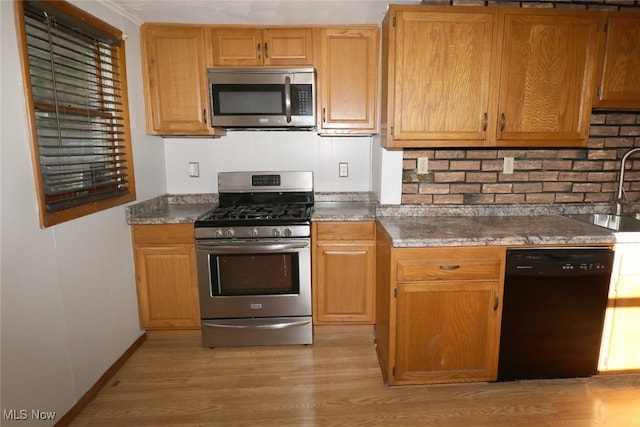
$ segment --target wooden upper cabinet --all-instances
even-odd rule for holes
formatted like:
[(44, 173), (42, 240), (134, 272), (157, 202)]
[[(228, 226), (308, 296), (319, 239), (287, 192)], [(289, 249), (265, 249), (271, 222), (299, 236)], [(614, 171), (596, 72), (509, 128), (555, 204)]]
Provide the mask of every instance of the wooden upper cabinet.
[(601, 82), (599, 88), (599, 97), (596, 101), (596, 107), (622, 109), (640, 109), (640, 13), (619, 13), (613, 12), (608, 15), (607, 31)]
[(501, 12), (501, 18), (504, 24), (499, 93), (497, 137), (497, 145), (536, 146), (586, 146), (588, 136), (598, 53), (598, 25), (601, 21), (599, 13), (584, 11), (528, 10), (505, 7)]
[(387, 116), (390, 135), (387, 146), (421, 146), (430, 141), (439, 146), (458, 145), (463, 141), (465, 146), (484, 146), (488, 127), (491, 64), (494, 48), (494, 23), (496, 19), (496, 10), (492, 8), (477, 8), (455, 7), (439, 8), (421, 6), (398, 12), (392, 18), (389, 43)]
[(209, 127), (207, 118), (208, 110), (207, 79), (205, 63), (205, 32), (201, 26), (164, 25), (145, 25), (141, 28), (142, 54), (147, 133), (159, 135), (216, 135), (225, 133)]
[(377, 26), (356, 27), (355, 26), (324, 28), (320, 30), (320, 48), (318, 74), (319, 100), (318, 131), (326, 134), (337, 133), (372, 134), (377, 132), (377, 105), (379, 54), (379, 30)]
[(382, 142), (389, 147), (428, 147), (451, 146), (462, 147), (495, 146), (585, 146), (587, 141), (598, 51), (598, 27), (603, 15), (598, 12), (501, 7), (396, 6), (391, 5), (383, 23), (383, 105), (382, 126), (384, 131)]
[(312, 66), (314, 58), (313, 30), (309, 28), (277, 28), (265, 29), (228, 27), (220, 28), (214, 26), (211, 30), (211, 49), (209, 66), (218, 67), (289, 66)]

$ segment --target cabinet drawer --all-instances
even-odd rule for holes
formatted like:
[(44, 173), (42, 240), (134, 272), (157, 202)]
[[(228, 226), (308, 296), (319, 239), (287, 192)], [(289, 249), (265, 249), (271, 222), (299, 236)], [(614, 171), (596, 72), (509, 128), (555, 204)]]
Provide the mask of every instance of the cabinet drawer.
[(331, 241), (342, 240), (374, 240), (374, 222), (323, 222), (321, 223), (316, 223), (316, 236), (317, 240), (327, 240)]
[(194, 228), (193, 224), (160, 224), (156, 225), (132, 225), (132, 235), (134, 244), (138, 245), (143, 244), (170, 244), (177, 243), (194, 244)]
[(397, 282), (469, 280), (487, 280), (500, 279), (502, 272), (502, 258), (498, 252), (485, 249), (474, 250), (465, 249), (456, 254), (456, 249), (439, 249), (418, 251), (408, 258), (400, 257), (397, 261)]

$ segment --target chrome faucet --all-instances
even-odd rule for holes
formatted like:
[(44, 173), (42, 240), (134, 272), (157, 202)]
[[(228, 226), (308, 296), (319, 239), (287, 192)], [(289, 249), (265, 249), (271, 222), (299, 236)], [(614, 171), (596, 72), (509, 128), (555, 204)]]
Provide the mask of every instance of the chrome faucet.
[(626, 164), (627, 159), (634, 153), (640, 152), (640, 147), (636, 147), (631, 149), (625, 153), (623, 157), (622, 157), (620, 170), (618, 190), (617, 197), (614, 203), (615, 205), (615, 214), (619, 216), (622, 214), (623, 204), (623, 196), (626, 198), (623, 187), (624, 181), (624, 176)]

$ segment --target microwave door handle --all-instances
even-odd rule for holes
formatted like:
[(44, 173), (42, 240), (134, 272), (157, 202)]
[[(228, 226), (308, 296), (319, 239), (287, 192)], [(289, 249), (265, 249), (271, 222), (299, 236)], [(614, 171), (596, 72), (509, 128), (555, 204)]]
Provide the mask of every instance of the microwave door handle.
[(289, 76), (285, 77), (285, 105), (286, 119), (287, 123), (291, 123), (292, 116), (291, 107), (291, 80)]

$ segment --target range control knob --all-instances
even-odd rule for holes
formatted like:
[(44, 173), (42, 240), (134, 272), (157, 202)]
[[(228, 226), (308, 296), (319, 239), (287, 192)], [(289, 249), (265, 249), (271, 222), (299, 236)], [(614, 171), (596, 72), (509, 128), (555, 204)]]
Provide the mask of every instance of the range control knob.
[(283, 232), (284, 236), (287, 237), (291, 237), (292, 234), (292, 230), (289, 228), (285, 228)]
[(217, 228), (214, 232), (215, 238), (221, 238), (223, 237), (223, 233), (222, 229)]
[(251, 228), (249, 231), (249, 237), (250, 237), (254, 238), (258, 236), (258, 229), (256, 228)]
[(225, 235), (228, 238), (232, 238), (234, 235), (234, 230), (231, 228), (230, 228), (226, 230)]
[(277, 228), (274, 228), (272, 232), (272, 235), (275, 237), (280, 237), (281, 235), (281, 230)]

